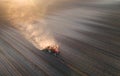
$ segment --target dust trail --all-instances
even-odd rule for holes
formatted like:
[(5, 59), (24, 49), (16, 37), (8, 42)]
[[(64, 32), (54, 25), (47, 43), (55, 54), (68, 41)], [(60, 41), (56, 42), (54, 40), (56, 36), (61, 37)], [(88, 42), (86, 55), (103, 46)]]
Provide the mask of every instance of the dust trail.
[(29, 41), (31, 41), (37, 48), (41, 49), (49, 45), (55, 45), (56, 43), (56, 42), (51, 34), (49, 29), (48, 29), (46, 24), (43, 18), (44, 18), (47, 7), (54, 1), (52, 0), (51, 1), (45, 0), (39, 0), (41, 1), (37, 0), (10, 0), (12, 1), (7, 0), (3, 0), (2, 2), (1, 0), (2, 7), (4, 8), (5, 12), (4, 11), (4, 16), (9, 23), (14, 27), (20, 30), (21, 30), (21, 31)]

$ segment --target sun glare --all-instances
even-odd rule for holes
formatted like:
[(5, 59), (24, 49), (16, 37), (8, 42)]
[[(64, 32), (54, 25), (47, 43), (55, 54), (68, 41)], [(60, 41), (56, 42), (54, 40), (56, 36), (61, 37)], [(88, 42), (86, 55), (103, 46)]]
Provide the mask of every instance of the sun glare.
[(13, 0), (11, 1), (18, 5), (30, 5), (34, 4), (33, 1), (34, 0)]

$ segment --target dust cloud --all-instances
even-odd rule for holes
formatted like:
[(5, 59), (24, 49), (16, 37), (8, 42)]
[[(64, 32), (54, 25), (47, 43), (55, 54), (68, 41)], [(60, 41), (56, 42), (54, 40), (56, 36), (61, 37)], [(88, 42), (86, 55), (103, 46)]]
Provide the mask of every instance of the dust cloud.
[[(14, 27), (19, 30), (20, 30), (23, 35), (38, 48), (41, 49), (47, 47), (45, 46), (56, 45), (56, 42), (54, 38), (50, 32), (50, 31), (47, 24), (44, 19), (45, 14), (48, 6), (49, 6), (55, 1), (53, 0), (49, 0), (51, 1), (45, 0), (3, 0), (1, 1), (0, 2), (1, 5), (0, 8), (3, 9), (3, 13), (1, 13), (2, 18), (0, 18), (5, 20), (3, 21), (9, 22), (8, 26), (10, 26)], [(1, 22), (3, 22), (2, 19)]]

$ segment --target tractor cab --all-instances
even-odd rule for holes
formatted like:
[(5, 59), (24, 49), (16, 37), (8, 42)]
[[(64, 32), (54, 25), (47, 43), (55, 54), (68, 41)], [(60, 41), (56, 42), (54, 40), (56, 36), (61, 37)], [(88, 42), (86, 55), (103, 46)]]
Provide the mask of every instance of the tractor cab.
[(51, 54), (56, 56), (60, 54), (59, 47), (57, 46), (49, 46), (44, 49), (42, 50), (44, 51)]

